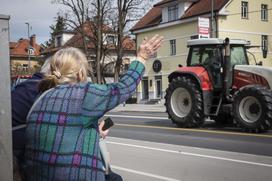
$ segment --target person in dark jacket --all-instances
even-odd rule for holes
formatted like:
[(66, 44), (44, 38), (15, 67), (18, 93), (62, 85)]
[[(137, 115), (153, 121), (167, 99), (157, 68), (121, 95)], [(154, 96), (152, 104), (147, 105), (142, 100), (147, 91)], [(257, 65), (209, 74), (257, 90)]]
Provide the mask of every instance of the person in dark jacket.
[(38, 72), (33, 74), (31, 78), (27, 80), (16, 85), (15, 86), (11, 93), (12, 115), (12, 132), (13, 138), (12, 136), (13, 151), (14, 155), (19, 163), (19, 164), (23, 162), (24, 157), (25, 135), (25, 130), (26, 118), (28, 113), (34, 102), (39, 94), (38, 87), (39, 82), (47, 75), (50, 74), (50, 59), (47, 59), (41, 68), (42, 69)]

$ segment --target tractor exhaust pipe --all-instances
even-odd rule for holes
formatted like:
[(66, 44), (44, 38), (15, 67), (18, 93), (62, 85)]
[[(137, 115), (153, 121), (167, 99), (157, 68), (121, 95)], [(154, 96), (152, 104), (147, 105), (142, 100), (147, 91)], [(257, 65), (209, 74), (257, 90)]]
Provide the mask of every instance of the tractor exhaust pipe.
[(231, 53), (230, 46), (230, 42), (229, 38), (226, 38), (224, 42), (225, 48), (224, 66), (224, 83), (225, 97), (229, 100), (231, 100), (230, 91), (230, 90), (232, 83), (232, 72), (230, 53)]

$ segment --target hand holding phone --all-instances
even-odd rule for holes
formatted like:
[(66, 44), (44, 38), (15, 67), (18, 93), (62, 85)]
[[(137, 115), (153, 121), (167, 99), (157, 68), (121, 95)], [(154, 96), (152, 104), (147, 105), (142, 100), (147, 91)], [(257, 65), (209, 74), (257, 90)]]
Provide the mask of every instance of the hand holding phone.
[(104, 131), (108, 129), (114, 125), (114, 123), (110, 117), (105, 117), (107, 118), (103, 120), (104, 122), (104, 124), (102, 128), (102, 131)]

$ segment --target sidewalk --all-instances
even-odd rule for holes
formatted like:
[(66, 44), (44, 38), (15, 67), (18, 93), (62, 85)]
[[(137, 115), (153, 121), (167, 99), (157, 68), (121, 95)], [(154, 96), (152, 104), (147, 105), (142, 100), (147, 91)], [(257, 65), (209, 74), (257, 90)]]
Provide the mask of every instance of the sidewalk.
[(110, 112), (165, 112), (166, 110), (164, 105), (164, 101), (159, 102), (161, 103), (153, 104), (126, 104), (124, 107), (123, 104), (121, 104)]

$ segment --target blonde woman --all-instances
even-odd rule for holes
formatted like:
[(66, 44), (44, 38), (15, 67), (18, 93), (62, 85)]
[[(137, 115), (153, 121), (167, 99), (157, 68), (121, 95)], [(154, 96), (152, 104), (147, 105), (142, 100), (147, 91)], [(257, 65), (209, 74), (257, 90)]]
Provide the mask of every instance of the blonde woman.
[(156, 52), (160, 46), (163, 38), (157, 35), (148, 40), (146, 38), (139, 48), (136, 61), (132, 62), (126, 74), (121, 77), (119, 83), (100, 85), (87, 82), (87, 61), (85, 55), (75, 48), (68, 48), (60, 50), (52, 57), (51, 64), (51, 74), (40, 83), (40, 90), (44, 92), (35, 103), (28, 114), (26, 134), (27, 135), (26, 154), (26, 176), (28, 181), (47, 181), (51, 180), (58, 181), (78, 180), (85, 181), (105, 181), (105, 176), (103, 171), (99, 147), (99, 133), (106, 136), (107, 132), (103, 132), (98, 125), (98, 121), (104, 114), (129, 98), (136, 88), (142, 77), (145, 68), (144, 65), (150, 55)]

